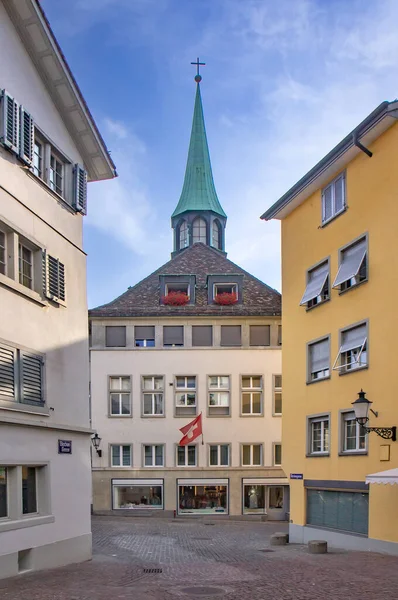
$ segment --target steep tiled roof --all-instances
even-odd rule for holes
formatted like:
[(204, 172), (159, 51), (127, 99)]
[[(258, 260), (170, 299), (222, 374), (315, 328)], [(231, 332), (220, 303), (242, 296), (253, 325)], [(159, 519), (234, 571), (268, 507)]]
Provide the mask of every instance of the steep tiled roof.
[[(272, 316), (281, 314), (281, 294), (242, 269), (216, 250), (201, 243), (198, 243), (180, 253), (147, 277), (128, 290), (110, 303), (100, 306), (89, 311), (90, 317), (122, 317), (219, 316)], [(174, 307), (160, 304), (160, 282), (159, 275), (196, 275), (196, 304)], [(208, 275), (220, 275), (235, 274), (243, 276), (243, 302), (230, 306), (220, 306), (213, 304), (208, 304), (208, 291), (206, 287)]]

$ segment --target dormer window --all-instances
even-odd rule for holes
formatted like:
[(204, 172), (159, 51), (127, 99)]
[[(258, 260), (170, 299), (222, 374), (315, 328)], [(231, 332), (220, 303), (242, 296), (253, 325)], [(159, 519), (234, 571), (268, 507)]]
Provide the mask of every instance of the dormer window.
[(214, 284), (214, 297), (218, 296), (218, 295), (227, 293), (228, 294), (233, 294), (237, 295), (237, 285), (235, 284)]
[(171, 293), (179, 293), (187, 295), (189, 299), (190, 293), (190, 286), (188, 282), (182, 282), (180, 283), (166, 283), (166, 296), (170, 294)]
[(183, 306), (187, 304), (195, 304), (195, 275), (160, 275), (160, 303), (169, 306)]
[(215, 275), (208, 275), (208, 300), (209, 304), (227, 305), (231, 305), (242, 302), (243, 296), (243, 274), (221, 274)]

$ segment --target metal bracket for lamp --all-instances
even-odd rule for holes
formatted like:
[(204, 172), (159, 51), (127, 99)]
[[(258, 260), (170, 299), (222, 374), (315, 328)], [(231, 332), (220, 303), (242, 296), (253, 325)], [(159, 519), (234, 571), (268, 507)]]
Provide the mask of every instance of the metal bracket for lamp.
[(369, 409), (377, 418), (378, 412), (372, 410), (369, 406), (373, 403), (367, 399), (363, 390), (362, 389), (358, 394), (358, 399), (352, 403), (355, 414), (355, 419), (366, 433), (373, 432), (384, 439), (389, 439), (392, 441), (396, 441), (396, 434), (397, 428), (396, 426), (388, 427), (366, 427), (369, 420), (368, 415)]

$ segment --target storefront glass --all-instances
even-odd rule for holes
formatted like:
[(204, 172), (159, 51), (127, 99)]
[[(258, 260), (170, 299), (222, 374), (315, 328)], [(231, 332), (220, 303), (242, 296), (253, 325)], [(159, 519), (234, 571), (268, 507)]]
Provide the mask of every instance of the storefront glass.
[(266, 512), (265, 508), (265, 485), (261, 485), (244, 484), (244, 513), (260, 513), (264, 514)]
[(113, 484), (114, 506), (115, 509), (163, 509), (163, 486), (159, 485), (154, 486), (137, 484), (125, 486), (127, 485)]
[(269, 509), (283, 509), (284, 488), (280, 486), (271, 486), (269, 489)]
[(192, 513), (197, 514), (228, 514), (228, 485), (222, 485), (210, 484), (208, 485), (179, 485), (178, 491), (179, 505), (179, 513), (182, 514)]

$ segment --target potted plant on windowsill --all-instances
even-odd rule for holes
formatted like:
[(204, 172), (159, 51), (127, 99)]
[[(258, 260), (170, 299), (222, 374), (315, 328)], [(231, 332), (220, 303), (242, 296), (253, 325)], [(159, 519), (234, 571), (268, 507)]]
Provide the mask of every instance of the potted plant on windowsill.
[(185, 292), (179, 291), (171, 291), (166, 295), (162, 297), (162, 304), (170, 306), (182, 306), (186, 305), (189, 301), (189, 296)]
[(217, 294), (214, 298), (214, 303), (223, 306), (227, 306), (235, 304), (238, 302), (237, 294), (233, 292), (222, 292), (224, 293)]

